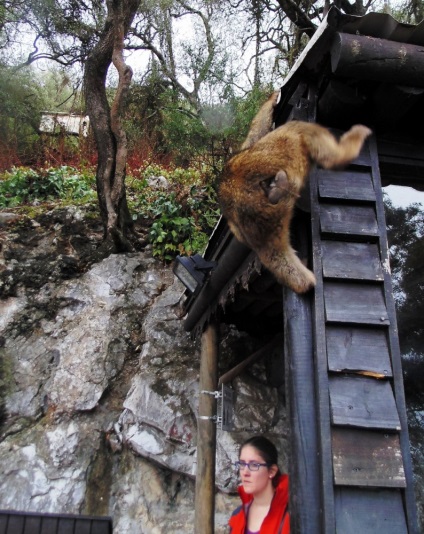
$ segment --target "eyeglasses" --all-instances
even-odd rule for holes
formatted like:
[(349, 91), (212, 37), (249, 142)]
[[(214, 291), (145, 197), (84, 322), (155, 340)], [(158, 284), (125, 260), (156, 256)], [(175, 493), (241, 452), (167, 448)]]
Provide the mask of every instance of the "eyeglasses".
[(237, 470), (242, 470), (247, 467), (251, 471), (258, 471), (261, 466), (269, 467), (269, 464), (265, 463), (263, 463), (251, 462), (247, 463), (243, 461), (237, 461), (233, 464)]

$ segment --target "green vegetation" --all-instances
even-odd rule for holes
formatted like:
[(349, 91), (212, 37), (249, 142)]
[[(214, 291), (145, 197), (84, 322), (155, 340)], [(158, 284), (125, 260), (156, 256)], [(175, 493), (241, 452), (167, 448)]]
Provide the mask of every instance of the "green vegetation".
[(5, 172), (0, 178), (0, 208), (13, 207), (23, 204), (31, 203), (36, 204), (45, 201), (51, 200), (76, 201), (87, 202), (96, 198), (95, 192), (93, 188), (94, 180), (92, 174), (81, 172), (71, 167), (65, 166), (57, 168), (51, 168), (34, 170), (26, 167), (13, 168), (10, 172)]
[[(167, 170), (157, 165), (150, 165), (140, 173), (140, 177), (128, 181), (128, 188), (129, 204), (136, 220), (144, 220), (149, 228), (149, 241), (153, 247), (153, 255), (163, 260), (172, 261), (177, 254), (190, 254), (203, 251), (211, 231), (218, 219), (219, 215), (215, 191), (201, 172), (191, 168), (187, 169), (177, 168)], [(149, 179), (154, 179), (159, 177), (164, 178), (169, 185), (164, 187), (149, 186)]]
[[(172, 261), (177, 254), (190, 254), (203, 251), (211, 231), (217, 221), (219, 215), (214, 188), (209, 183), (207, 174), (191, 168), (187, 169), (178, 168), (166, 169), (158, 165), (150, 165), (144, 169), (132, 173), (127, 179), (127, 195), (133, 218), (138, 224), (147, 228), (149, 241), (153, 248), (153, 255), (161, 260)], [(62, 166), (57, 168), (35, 169), (24, 167), (14, 168), (0, 176), (0, 208), (33, 207), (54, 201), (57, 205), (70, 204), (88, 205), (96, 202), (95, 181), (93, 170), (80, 171), (68, 166)], [(154, 184), (160, 179), (165, 182), (166, 188)]]

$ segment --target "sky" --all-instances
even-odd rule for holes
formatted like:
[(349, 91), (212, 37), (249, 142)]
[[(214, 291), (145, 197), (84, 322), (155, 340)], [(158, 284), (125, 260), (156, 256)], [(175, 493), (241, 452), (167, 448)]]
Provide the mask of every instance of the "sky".
[(418, 191), (410, 187), (391, 185), (383, 188), (383, 189), (388, 195), (395, 207), (400, 207), (404, 208), (408, 206), (413, 203), (420, 203), (424, 210), (424, 192)]

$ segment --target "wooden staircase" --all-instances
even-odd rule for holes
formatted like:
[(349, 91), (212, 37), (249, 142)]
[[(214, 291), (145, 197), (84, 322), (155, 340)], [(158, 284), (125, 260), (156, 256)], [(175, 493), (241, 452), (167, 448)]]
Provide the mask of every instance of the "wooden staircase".
[(310, 181), (313, 264), (317, 281), (312, 312), (315, 377), (316, 412), (318, 417), (317, 434), (319, 457), (322, 530), (316, 532), (344, 534), (418, 534), (402, 374), (389, 262), (384, 210), (376, 144), (371, 138), (359, 157), (349, 168), (339, 172), (317, 169), (312, 173)]

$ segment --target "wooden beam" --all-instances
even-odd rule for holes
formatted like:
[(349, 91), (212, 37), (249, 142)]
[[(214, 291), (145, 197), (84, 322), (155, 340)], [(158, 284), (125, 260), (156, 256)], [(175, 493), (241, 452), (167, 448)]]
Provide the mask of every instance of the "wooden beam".
[(356, 88), (344, 83), (336, 79), (331, 79), (319, 99), (318, 106), (319, 119), (322, 124), (334, 124), (334, 117), (337, 117), (337, 125), (344, 129), (348, 129), (352, 124), (365, 122), (366, 113), (365, 108), (366, 97)]
[(201, 355), (199, 385), (199, 408), (197, 442), (197, 468), (195, 490), (195, 521), (194, 532), (205, 534), (214, 534), (215, 495), (215, 464), (216, 442), (216, 422), (211, 419), (217, 413), (217, 402), (214, 396), (202, 391), (215, 392), (217, 385), (218, 341), (217, 324), (210, 322), (203, 333), (201, 341)]
[[(319, 410), (315, 382), (314, 349), (311, 294), (299, 295), (287, 288), (283, 288), (285, 361), (286, 365), (286, 399), (288, 408), (290, 435), (290, 460), (289, 464), (291, 531), (303, 534), (317, 534), (325, 532), (325, 527), (321, 525), (321, 516), (323, 492), (320, 477), (318, 432)], [(299, 213), (293, 229), (296, 248), (302, 256), (306, 257), (308, 246), (307, 238), (308, 234), (309, 217)]]
[(250, 365), (259, 360), (266, 355), (271, 353), (274, 349), (276, 345), (282, 345), (282, 335), (277, 335), (273, 340), (257, 351), (248, 357), (240, 363), (230, 370), (224, 374), (219, 378), (218, 386), (229, 382), (240, 374)]
[(412, 187), (420, 191), (424, 191), (424, 156), (422, 148), (422, 139), (415, 137), (408, 137), (404, 134), (401, 139), (387, 139), (380, 137), (378, 140), (378, 145), (379, 163), (381, 175), (382, 185), (386, 186), (391, 184)]
[(424, 47), (410, 44), (345, 33), (336, 33), (331, 50), (331, 64), (332, 70), (335, 75), (366, 80), (370, 80), (414, 87), (424, 87)]
[(221, 292), (228, 283), (234, 284), (233, 276), (249, 255), (251, 251), (247, 246), (241, 243), (233, 236), (230, 239), (229, 244), (224, 254), (219, 258), (217, 267), (212, 272), (208, 280), (204, 285), (200, 293), (193, 302), (188, 312), (184, 325), (185, 330), (191, 332), (199, 323), (202, 324), (202, 319), (205, 314), (208, 317), (216, 306)]
[(388, 83), (384, 83), (377, 88), (373, 95), (373, 102), (372, 111), (374, 119), (374, 124), (378, 124), (379, 128), (393, 128), (413, 107), (422, 97), (424, 93), (424, 88), (393, 85)]
[[(408, 526), (408, 532), (411, 534), (418, 534), (419, 530), (417, 516), (417, 506), (415, 498), (413, 473), (409, 437), (408, 432), (406, 408), (400, 350), (399, 344), (395, 304), (393, 296), (392, 280), (390, 272), (386, 269), (384, 272), (385, 280), (384, 284), (386, 305), (389, 319), (391, 326), (388, 331), (388, 337), (392, 363), (394, 392), (402, 429), (400, 433), (400, 442), (403, 461), (403, 465), (407, 486), (403, 494)], [(381, 185), (379, 169), (379, 162), (377, 158), (373, 157), (373, 170), (375, 191), (381, 193), (377, 195), (376, 210), (377, 218), (381, 234), (381, 255), (383, 264), (389, 260), (389, 254), (384, 207), (381, 191)], [(370, 142), (373, 154), (377, 154), (377, 149), (375, 141), (372, 138)]]

